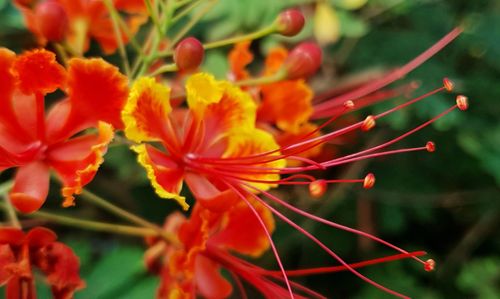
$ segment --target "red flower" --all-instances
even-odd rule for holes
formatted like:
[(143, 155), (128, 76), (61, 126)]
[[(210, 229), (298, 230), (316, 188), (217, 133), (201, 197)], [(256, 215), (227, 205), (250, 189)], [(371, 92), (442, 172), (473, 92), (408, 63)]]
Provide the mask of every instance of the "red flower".
[[(52, 37), (61, 35), (66, 44), (76, 53), (81, 54), (88, 50), (90, 38), (94, 39), (99, 43), (106, 54), (112, 54), (118, 47), (118, 43), (112, 21), (108, 10), (102, 1), (84, 0), (38, 0), (32, 1), (27, 5), (20, 0), (16, 0), (15, 3), (23, 15), (27, 26), (30, 31), (37, 36), (42, 46), (47, 40), (56, 41)], [(147, 21), (146, 9), (144, 1), (136, 0), (113, 0), (113, 4), (118, 11), (124, 14), (125, 23), (128, 28), (128, 32), (132, 35), (136, 33), (141, 25)], [(122, 39), (124, 43), (128, 42), (126, 35), (121, 31)], [(47, 9), (37, 9), (37, 6), (47, 5)]]
[[(40, 208), (47, 197), (49, 186), (49, 170), (53, 168), (63, 184), (62, 193), (65, 199), (63, 206), (73, 206), (73, 195), (81, 193), (81, 188), (91, 181), (103, 159), (107, 146), (113, 137), (113, 127), (121, 128), (120, 112), (127, 95), (127, 79), (114, 67), (99, 59), (71, 59), (67, 70), (57, 63), (53, 53), (43, 50), (34, 50), (18, 56), (6, 49), (0, 49), (0, 150), (0, 171), (14, 167), (18, 168), (10, 195), (13, 205), (22, 212), (32, 212)], [(59, 88), (65, 90), (69, 98), (56, 102), (46, 116), (44, 96)], [(97, 128), (97, 133), (89, 133), (73, 137), (75, 134), (90, 128)]]
[(0, 286), (7, 285), (5, 290), (7, 299), (16, 299), (21, 298), (32, 299), (36, 298), (35, 283), (31, 267), (36, 266), (45, 274), (47, 282), (51, 287), (55, 299), (66, 299), (73, 298), (74, 292), (84, 287), (85, 283), (80, 279), (79, 272), (79, 262), (78, 258), (71, 249), (62, 243), (55, 241), (57, 237), (55, 233), (48, 229), (41, 227), (37, 227), (31, 230), (26, 234), (19, 229), (6, 227), (0, 229)]

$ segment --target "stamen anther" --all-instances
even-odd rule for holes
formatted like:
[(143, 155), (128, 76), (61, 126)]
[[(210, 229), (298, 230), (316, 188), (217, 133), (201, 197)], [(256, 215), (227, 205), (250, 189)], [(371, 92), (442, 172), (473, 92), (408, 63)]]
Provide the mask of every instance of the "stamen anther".
[(436, 263), (435, 262), (433, 259), (428, 259), (428, 260), (424, 262), (424, 270), (428, 272), (434, 271)]
[(369, 189), (373, 187), (375, 183), (375, 177), (373, 173), (368, 173), (370, 174), (367, 174), (363, 182), (363, 186), (365, 189)]
[(354, 108), (355, 105), (353, 101), (352, 100), (348, 100), (343, 103), (345, 104), (343, 104), (346, 109), (350, 109)]
[(466, 96), (462, 95), (458, 95), (456, 98), (456, 103), (458, 108), (463, 111), (468, 109), (468, 98)]
[(425, 145), (427, 151), (430, 152), (434, 152), (436, 148), (435, 147), (435, 143), (430, 141), (426, 143), (426, 147)]
[(373, 128), (376, 124), (375, 118), (371, 115), (370, 115), (366, 117), (366, 118), (361, 126), (361, 130), (366, 131), (368, 131)]
[(309, 192), (312, 197), (318, 198), (322, 196), (323, 196), (326, 191), (327, 187), (327, 183), (325, 180), (321, 179), (313, 181), (309, 184)]
[(449, 79), (445, 77), (443, 80), (443, 85), (446, 90), (446, 91), (451, 92), (454, 88), (455, 84)]

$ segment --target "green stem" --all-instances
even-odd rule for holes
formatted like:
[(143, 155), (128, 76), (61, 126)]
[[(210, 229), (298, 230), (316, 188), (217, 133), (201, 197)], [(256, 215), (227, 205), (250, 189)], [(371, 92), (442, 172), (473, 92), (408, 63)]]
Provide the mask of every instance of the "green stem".
[[(275, 23), (270, 25), (252, 33), (244, 35), (229, 38), (213, 42), (207, 43), (203, 46), (205, 50), (221, 47), (234, 44), (242, 41), (253, 40), (261, 38), (268, 35), (276, 32), (276, 27)], [(158, 57), (168, 57), (173, 56), (173, 50), (168, 50), (158, 53)]]
[(243, 86), (260, 85), (273, 83), (279, 81), (280, 81), (286, 78), (286, 72), (283, 70), (281, 70), (272, 75), (266, 76), (247, 79), (234, 82), (235, 85), (239, 86)]
[(171, 41), (170, 45), (168, 50), (172, 50), (172, 45), (176, 45), (187, 33), (190, 30), (203, 18), (218, 1), (219, 0), (210, 0), (208, 4), (195, 15), (193, 17), (177, 34)]
[(8, 219), (12, 226), (17, 228), (21, 228), (21, 225), (16, 213), (16, 212), (8, 196), (7, 195), (8, 191), (12, 188), (13, 184), (13, 182), (9, 180), (9, 181), (5, 182), (0, 185), (0, 196), (4, 197), (5, 204), (3, 204), (3, 208), (5, 209)]
[(120, 29), (120, 24), (119, 20), (120, 16), (117, 12), (115, 8), (113, 3), (109, 0), (104, 0), (104, 4), (105, 4), (110, 14), (115, 34), (117, 40), (119, 53), (123, 61), (123, 65), (125, 73), (126, 73), (128, 77), (130, 74), (130, 65), (125, 48), (122, 37)]
[(148, 221), (125, 210), (113, 204), (101, 197), (89, 191), (84, 189), (81, 195), (84, 199), (95, 204), (100, 207), (122, 218), (123, 219), (144, 227), (157, 230), (161, 228), (155, 224)]
[[(187, 7), (185, 8), (174, 16), (171, 21), (173, 23), (175, 23), (183, 17), (187, 15), (188, 14), (200, 4), (205, 0), (197, 0), (197, 1), (191, 4)], [(193, 0), (189, 0), (190, 3)], [(178, 8), (177, 4), (176, 2), (176, 5)]]
[(119, 234), (144, 237), (153, 236), (158, 236), (158, 232), (154, 229), (130, 226), (126, 225), (120, 225), (101, 222), (79, 219), (72, 217), (65, 216), (39, 211), (29, 214), (25, 214), (24, 216), (32, 218), (47, 220), (51, 222), (67, 226), (75, 227), (89, 230)]
[(157, 69), (149, 75), (151, 76), (155, 76), (159, 75), (163, 73), (170, 72), (174, 72), (178, 70), (178, 68), (176, 64), (175, 63), (173, 64), (168, 64), (164, 65)]

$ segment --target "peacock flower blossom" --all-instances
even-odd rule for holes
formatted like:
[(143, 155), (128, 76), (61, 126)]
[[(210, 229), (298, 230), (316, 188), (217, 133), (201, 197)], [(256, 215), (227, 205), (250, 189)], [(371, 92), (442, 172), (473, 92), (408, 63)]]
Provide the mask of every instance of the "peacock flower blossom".
[(74, 292), (85, 287), (85, 283), (80, 279), (79, 272), (79, 259), (68, 246), (56, 241), (57, 237), (55, 233), (46, 228), (40, 227), (36, 227), (25, 233), (20, 229), (12, 227), (4, 227), (0, 229), (0, 286), (6, 285), (5, 292), (5, 297), (9, 299), (15, 299), (19, 298), (36, 299), (35, 280), (32, 267), (37, 267), (46, 277), (46, 282), (50, 285), (54, 298), (59, 299), (73, 298)]
[[(18, 56), (3, 47), (0, 51), (0, 128), (0, 171), (11, 168), (17, 168), (12, 189), (9, 194), (11, 202), (19, 211), (27, 213), (38, 210), (45, 202), (49, 189), (50, 169), (54, 170), (63, 185), (61, 191), (64, 198), (63, 206), (73, 206), (74, 195), (81, 193), (82, 187), (92, 180), (102, 162), (108, 145), (113, 137), (113, 128), (123, 128), (120, 113), (128, 93), (127, 78), (119, 73), (118, 69), (100, 59), (83, 59), (75, 58), (69, 61), (67, 70), (56, 62), (54, 53), (44, 50), (29, 51)], [(45, 96), (58, 90), (66, 91), (67, 98), (60, 100), (46, 113)], [(88, 129), (97, 129), (89, 131), (82, 132)]]
[[(280, 175), (272, 174), (263, 176), (238, 166), (222, 171), (204, 162), (204, 159), (231, 159), (276, 149), (278, 146), (270, 134), (255, 127), (256, 105), (248, 94), (226, 81), (216, 81), (212, 76), (205, 73), (199, 73), (190, 77), (186, 83), (187, 103), (188, 109), (172, 109), (170, 102), (170, 89), (151, 78), (145, 77), (139, 79), (133, 85), (127, 102), (122, 113), (126, 137), (139, 144), (131, 147), (138, 155), (138, 162), (145, 168), (155, 190), (160, 197), (175, 199), (186, 211), (189, 207), (184, 196), (180, 195), (184, 181), (197, 200), (207, 208), (218, 210), (227, 209), (237, 198), (219, 177), (229, 174), (233, 179), (256, 180), (252, 184), (267, 191), (273, 184), (259, 184), (258, 180), (277, 181)], [(259, 165), (263, 167), (284, 167), (284, 161), (280, 160)], [(154, 141), (159, 146), (153, 146)]]
[[(195, 298), (197, 294), (201, 295), (205, 298), (226, 298), (233, 292), (231, 283), (220, 272), (222, 266), (234, 276), (239, 275), (237, 267), (244, 267), (244, 261), (234, 255), (245, 256), (252, 258), (257, 258), (269, 248), (269, 242), (266, 233), (274, 231), (274, 221), (271, 213), (261, 205), (254, 202), (251, 209), (244, 202), (240, 202), (223, 212), (214, 212), (205, 208), (198, 203), (195, 204), (188, 219), (179, 213), (172, 214), (167, 217), (164, 228), (168, 232), (178, 237), (178, 244), (168, 244), (158, 239), (149, 241), (150, 247), (144, 256), (149, 269), (156, 269), (161, 278), (161, 282), (156, 298)], [(263, 219), (266, 230), (261, 229), (258, 219)], [(254, 216), (253, 211), (259, 214), (259, 218)], [(241, 234), (243, 229), (246, 234)]]
[[(103, 1), (77, 0), (36, 0), (30, 1), (16, 0), (14, 2), (23, 15), (27, 27), (37, 38), (40, 45), (44, 45), (49, 41), (59, 42), (64, 41), (65, 45), (70, 48), (72, 52), (80, 55), (88, 50), (90, 43), (90, 39), (95, 39), (100, 45), (105, 54), (110, 54), (116, 51), (119, 45), (115, 32), (110, 14)], [(129, 37), (134, 35), (142, 24), (146, 22), (148, 18), (144, 1), (138, 0), (112, 0), (114, 8), (123, 14), (126, 31), (121, 27), (120, 33), (123, 43), (127, 43)]]

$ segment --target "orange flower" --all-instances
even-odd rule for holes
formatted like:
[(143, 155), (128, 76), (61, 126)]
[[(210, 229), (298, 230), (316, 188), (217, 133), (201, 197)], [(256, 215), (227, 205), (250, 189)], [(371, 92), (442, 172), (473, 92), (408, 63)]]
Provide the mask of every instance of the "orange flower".
[[(230, 159), (254, 153), (276, 149), (278, 146), (270, 134), (255, 128), (255, 119), (256, 107), (249, 95), (225, 81), (217, 81), (209, 74), (199, 73), (190, 77), (186, 85), (188, 110), (172, 110), (169, 100), (170, 89), (156, 82), (151, 78), (141, 78), (133, 86), (127, 103), (122, 114), (123, 120), (126, 125), (125, 132), (128, 138), (141, 144), (131, 147), (138, 155), (138, 160), (145, 169), (159, 197), (176, 199), (185, 210), (189, 207), (184, 197), (179, 194), (185, 181), (196, 198), (206, 207), (216, 210), (223, 210), (229, 208), (228, 203), (236, 199), (234, 193), (226, 186), (228, 179), (235, 180), (252, 181), (253, 185), (266, 190), (274, 184), (258, 183), (259, 180), (277, 181), (279, 174), (255, 174), (239, 166), (222, 168), (215, 164), (211, 164), (209, 160), (220, 158)], [(284, 167), (284, 161), (257, 162), (262, 167)], [(164, 150), (142, 142), (161, 142)]]
[[(15, 207), (22, 212), (32, 212), (39, 209), (45, 201), (49, 187), (49, 170), (53, 168), (63, 184), (62, 193), (65, 199), (63, 206), (73, 205), (73, 194), (79, 194), (82, 187), (91, 181), (103, 159), (107, 146), (113, 137), (113, 127), (121, 128), (120, 112), (127, 94), (127, 79), (114, 67), (99, 59), (71, 59), (67, 70), (57, 63), (53, 53), (43, 50), (34, 50), (18, 56), (6, 49), (0, 49), (0, 127), (0, 170), (17, 167), (13, 188), (10, 193), (10, 198)], [(56, 103), (45, 116), (44, 96), (59, 88), (66, 90), (68, 98)], [(96, 128), (97, 132), (71, 137), (88, 128)]]
[(62, 243), (56, 241), (57, 237), (55, 233), (48, 229), (41, 227), (37, 227), (32, 229), (26, 234), (20, 229), (9, 227), (0, 228), (0, 286), (6, 285), (5, 293), (7, 299), (14, 299), (21, 298), (32, 299), (36, 298), (36, 294), (34, 276), (32, 272), (32, 266), (38, 267), (46, 276), (46, 281), (51, 287), (54, 298), (59, 299), (72, 298), (75, 291), (83, 288), (86, 284), (80, 279), (79, 272), (79, 259), (70, 248)]
[[(105, 54), (112, 54), (118, 47), (118, 42), (110, 15), (108, 10), (102, 1), (82, 0), (40, 0), (32, 1), (28, 4), (24, 3), (27, 1), (16, 0), (15, 3), (23, 15), (27, 26), (30, 31), (37, 36), (41, 45), (44, 45), (48, 40), (53, 41), (59, 41), (64, 40), (67, 46), (71, 48), (76, 54), (82, 54), (88, 50), (90, 38), (95, 39), (101, 46)], [(118, 11), (122, 13), (129, 33), (133, 36), (142, 24), (147, 21), (146, 9), (143, 1), (135, 0), (131, 1), (119, 0), (113, 0), (113, 4)], [(128, 42), (126, 34), (121, 30), (121, 37), (124, 43)], [(39, 7), (46, 4), (46, 8)]]
[[(165, 230), (178, 236), (179, 244), (175, 245), (163, 243), (157, 239), (150, 243), (151, 247), (146, 253), (146, 261), (150, 269), (154, 264), (158, 264), (162, 279), (157, 298), (195, 298), (197, 294), (205, 298), (227, 298), (232, 292), (232, 286), (222, 275), (221, 268), (228, 270), (231, 274), (240, 276), (240, 272), (245, 272), (248, 263), (236, 257), (232, 253), (254, 257), (258, 257), (269, 248), (268, 236), (274, 229), (274, 221), (270, 212), (261, 205), (254, 202), (251, 209), (246, 203), (242, 202), (221, 213), (215, 213), (196, 203), (188, 220), (180, 214), (172, 214), (166, 219)], [(265, 224), (266, 230), (261, 228), (260, 219)], [(249, 279), (243, 274), (242, 278)]]

